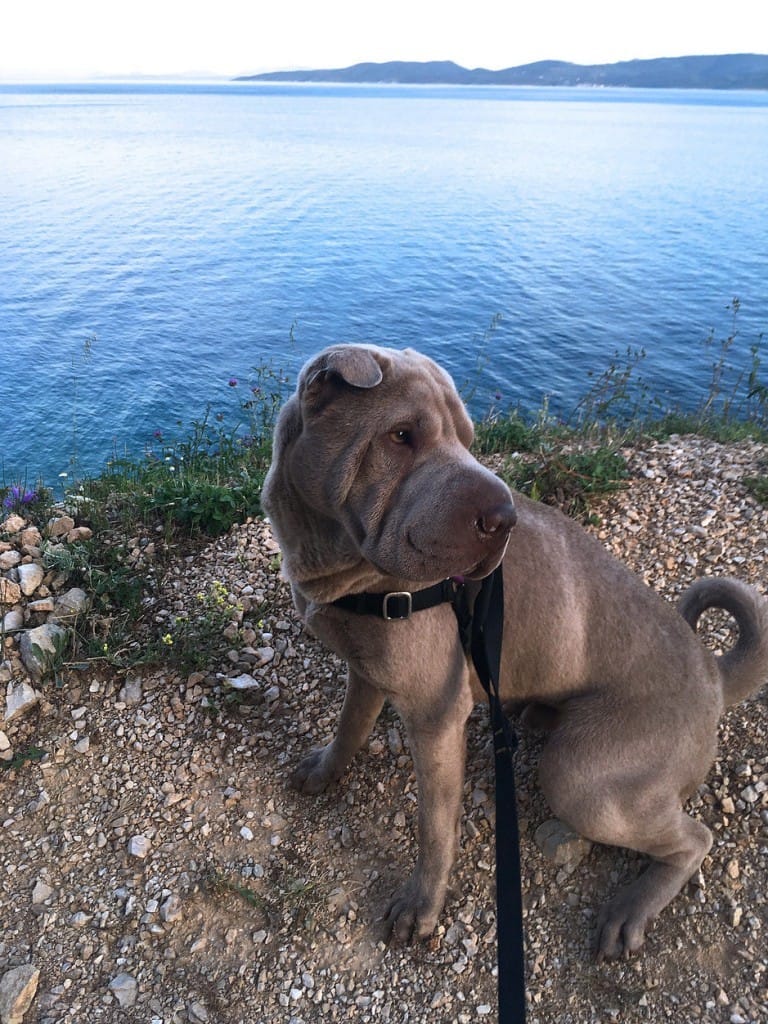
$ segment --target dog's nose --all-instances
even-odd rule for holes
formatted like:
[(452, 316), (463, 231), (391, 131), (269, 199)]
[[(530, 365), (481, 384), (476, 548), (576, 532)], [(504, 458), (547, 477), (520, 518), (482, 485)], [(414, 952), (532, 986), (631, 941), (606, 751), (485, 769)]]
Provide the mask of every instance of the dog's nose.
[(486, 538), (492, 538), (502, 533), (507, 534), (516, 523), (517, 515), (513, 502), (509, 501), (493, 507), (481, 513), (476, 520), (476, 527), (481, 537)]

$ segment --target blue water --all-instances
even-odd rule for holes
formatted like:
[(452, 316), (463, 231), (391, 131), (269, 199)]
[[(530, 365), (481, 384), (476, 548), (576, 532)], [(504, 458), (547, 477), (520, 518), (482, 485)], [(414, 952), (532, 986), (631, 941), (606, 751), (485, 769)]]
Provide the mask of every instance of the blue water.
[(5, 482), (96, 471), (114, 449), (139, 451), (157, 429), (171, 435), (212, 403), (213, 411), (234, 410), (240, 390), (227, 387), (267, 358), (292, 375), (308, 355), (332, 341), (361, 341), (416, 346), (443, 362), (472, 396), (473, 412), (484, 412), (490, 402), (537, 407), (548, 394), (555, 410), (567, 410), (588, 385), (588, 376), (629, 346), (646, 348), (643, 375), (655, 390), (685, 404), (695, 403), (709, 384), (712, 355), (702, 344), (711, 331), (724, 338), (731, 328), (729, 301), (740, 299), (738, 349), (746, 353), (768, 323), (768, 93), (500, 88), (293, 86), (223, 83), (199, 85), (0, 86), (0, 455)]

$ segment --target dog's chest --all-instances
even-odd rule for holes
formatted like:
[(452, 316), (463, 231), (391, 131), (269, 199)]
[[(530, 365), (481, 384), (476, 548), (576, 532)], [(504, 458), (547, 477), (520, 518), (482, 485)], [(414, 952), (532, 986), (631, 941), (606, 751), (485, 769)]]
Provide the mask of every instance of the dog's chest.
[(385, 693), (392, 695), (418, 690), (424, 693), (464, 674), (466, 663), (458, 636), (454, 614), (450, 606), (417, 613), (408, 620), (387, 621), (373, 616), (341, 612), (333, 607), (306, 604), (303, 614), (306, 627), (331, 650), (346, 661), (351, 669)]

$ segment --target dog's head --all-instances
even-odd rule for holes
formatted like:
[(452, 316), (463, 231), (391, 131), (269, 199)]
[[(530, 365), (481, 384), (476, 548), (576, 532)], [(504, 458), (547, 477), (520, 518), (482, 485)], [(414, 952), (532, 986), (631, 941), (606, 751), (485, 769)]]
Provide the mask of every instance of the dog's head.
[[(418, 583), (459, 575), (478, 579), (492, 571), (501, 559), (515, 516), (511, 494), (503, 482), (476, 461), (469, 451), (473, 436), (473, 427), (450, 376), (429, 358), (411, 350), (397, 351), (367, 345), (333, 346), (306, 363), (299, 376), (297, 391), (284, 408), (277, 428), (273, 466), (263, 496), (284, 550), (302, 524), (318, 536), (320, 522), (338, 524), (360, 556), (385, 575)], [(278, 482), (293, 491), (292, 502), (301, 501), (305, 513), (288, 518)]]

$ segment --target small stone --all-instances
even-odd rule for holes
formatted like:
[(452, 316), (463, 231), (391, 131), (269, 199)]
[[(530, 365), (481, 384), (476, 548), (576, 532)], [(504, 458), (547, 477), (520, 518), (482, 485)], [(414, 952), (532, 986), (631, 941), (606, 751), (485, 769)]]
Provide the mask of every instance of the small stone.
[(122, 972), (112, 979), (109, 984), (109, 988), (117, 1000), (121, 1008), (131, 1007), (135, 1004), (138, 992), (138, 984), (135, 978), (129, 974)]
[(387, 740), (390, 753), (394, 755), (399, 755), (402, 751), (402, 739), (399, 730), (392, 728), (387, 731)]
[(225, 679), (225, 683), (230, 687), (237, 690), (245, 690), (255, 688), (261, 686), (260, 682), (251, 675), (244, 673), (235, 677)]
[(34, 679), (38, 679), (53, 667), (56, 659), (63, 649), (67, 636), (66, 630), (55, 623), (50, 622), (22, 634), (19, 645), (21, 658), (27, 670)]
[(253, 831), (247, 826), (243, 826), (240, 830), (240, 835), (244, 840), (248, 841), (252, 841), (254, 837)]
[(273, 648), (269, 647), (258, 648), (257, 653), (259, 660), (258, 667), (262, 667), (270, 663), (275, 658), (275, 652)]
[(41, 534), (37, 527), (31, 526), (21, 530), (18, 540), (23, 547), (36, 548), (40, 547), (42, 540)]
[(4, 577), (0, 577), (0, 604), (13, 605), (17, 604), (21, 599), (21, 589), (18, 583)]
[(191, 1024), (206, 1024), (209, 1020), (209, 1015), (207, 1009), (198, 1001), (191, 1003), (188, 1009), (188, 1018)]
[(38, 879), (32, 891), (32, 905), (41, 905), (53, 895), (54, 889), (46, 882), (41, 879)]
[(5, 1024), (21, 1024), (24, 1016), (31, 1005), (36, 993), (40, 974), (39, 969), (30, 964), (23, 964), (11, 969), (4, 974), (0, 980), (0, 1023)]
[(42, 567), (36, 563), (32, 562), (27, 564), (20, 565), (17, 570), (19, 577), (19, 583), (23, 595), (28, 597), (32, 595), (35, 591), (42, 583), (45, 575)]
[(60, 596), (55, 603), (54, 614), (55, 619), (65, 622), (73, 620), (84, 614), (87, 610), (89, 602), (87, 594), (81, 588), (72, 588)]
[(27, 521), (17, 514), (12, 514), (5, 519), (0, 525), (2, 532), (10, 535), (18, 533), (26, 527)]
[(725, 796), (721, 801), (721, 806), (724, 814), (729, 815), (733, 815), (735, 812), (735, 807), (733, 799), (729, 796)]
[(52, 518), (47, 525), (47, 533), (50, 538), (59, 538), (64, 537), (75, 527), (75, 523), (71, 516), (64, 516)]
[(9, 683), (6, 693), (6, 706), (4, 719), (6, 723), (24, 714), (40, 700), (40, 694), (27, 682), (22, 680)]
[(18, 551), (12, 549), (11, 550), (0, 553), (0, 572), (5, 572), (19, 565), (22, 557)]
[(134, 705), (140, 703), (142, 699), (142, 683), (141, 678), (133, 676), (127, 678), (125, 683), (118, 695), (118, 701), (127, 705)]
[(129, 840), (128, 847), (128, 855), (142, 859), (146, 858), (150, 851), (151, 843), (149, 839), (142, 835), (135, 835)]
[(89, 527), (82, 526), (78, 527), (75, 527), (67, 532), (66, 539), (68, 543), (84, 542), (92, 539), (93, 535), (93, 532)]
[(2, 624), (0, 628), (0, 633), (6, 633), (16, 632), (24, 628), (24, 617), (22, 612), (16, 609), (12, 609), (2, 617)]
[(182, 905), (181, 900), (176, 894), (171, 894), (161, 906), (159, 910), (161, 919), (167, 923), (174, 923), (182, 918)]
[(569, 875), (591, 850), (591, 843), (570, 829), (557, 819), (550, 819), (542, 824), (536, 831), (535, 840), (543, 854), (556, 865), (564, 868)]

